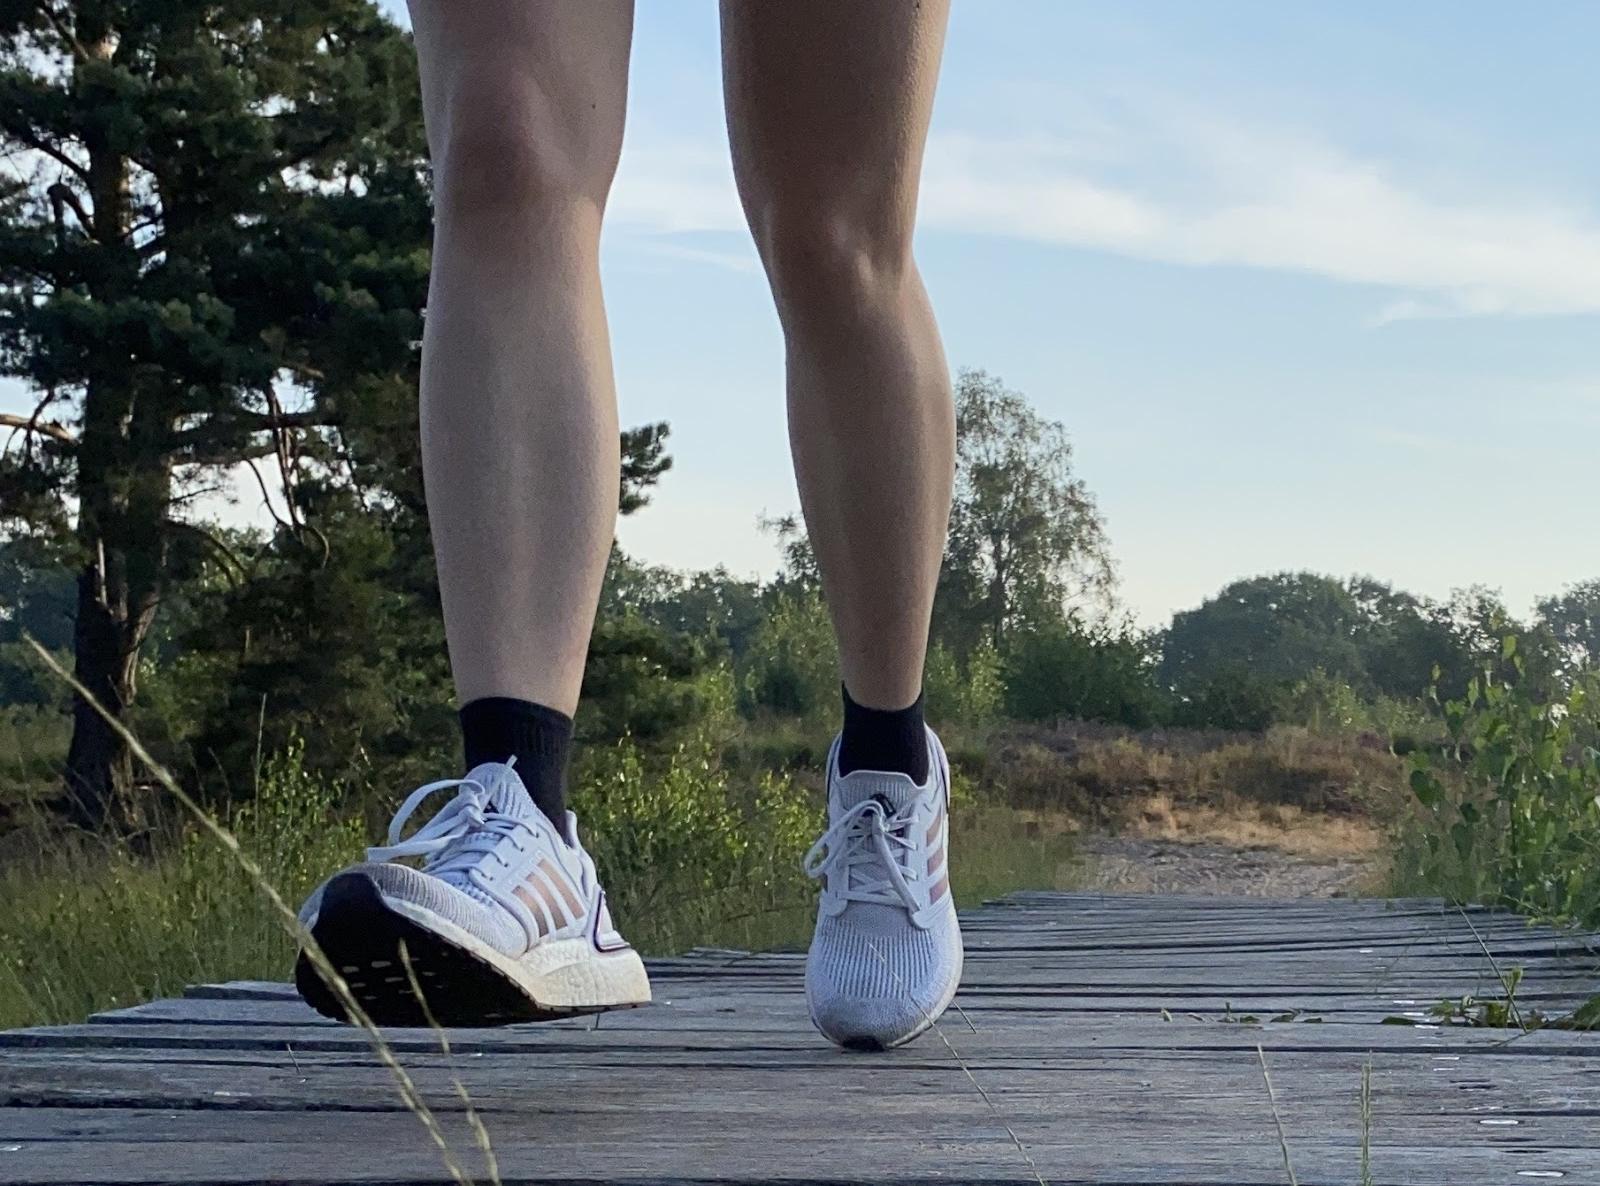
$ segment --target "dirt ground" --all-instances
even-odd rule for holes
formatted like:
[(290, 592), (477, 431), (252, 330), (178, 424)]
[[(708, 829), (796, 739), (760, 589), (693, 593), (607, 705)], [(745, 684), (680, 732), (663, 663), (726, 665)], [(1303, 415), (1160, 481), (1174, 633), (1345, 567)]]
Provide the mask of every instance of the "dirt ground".
[(1088, 887), (1113, 892), (1155, 892), (1282, 897), (1325, 897), (1381, 891), (1384, 835), (1371, 821), (1273, 807), (1176, 805), (1166, 796), (1151, 796), (1131, 813), (1130, 827), (1115, 835), (1081, 835), (1078, 843)]
[(1079, 841), (1079, 851), (1084, 859), (1086, 888), (1115, 892), (1179, 893), (1276, 897), (1329, 897), (1360, 893), (1372, 887), (1377, 873), (1372, 856), (1309, 857), (1266, 846), (1241, 847), (1207, 842), (1116, 836), (1086, 836)]

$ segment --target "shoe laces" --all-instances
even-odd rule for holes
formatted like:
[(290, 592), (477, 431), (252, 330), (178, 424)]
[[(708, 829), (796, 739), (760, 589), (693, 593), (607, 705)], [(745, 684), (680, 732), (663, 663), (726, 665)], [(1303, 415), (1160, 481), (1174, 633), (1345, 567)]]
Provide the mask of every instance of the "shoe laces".
[[(494, 809), (489, 788), (481, 782), (470, 778), (443, 779), (420, 786), (406, 798), (389, 825), (386, 845), (367, 848), (368, 860), (382, 863), (410, 857), (423, 857), (423, 868), (430, 873), (464, 872), (478, 864), (484, 851), (491, 853), (502, 838), (514, 837), (519, 830), (533, 833), (529, 823)], [(458, 788), (458, 795), (409, 838), (400, 839), (404, 826), (424, 801), (442, 789)]]
[(803, 861), (805, 873), (813, 879), (826, 877), (827, 891), (845, 900), (902, 907), (914, 914), (922, 906), (908, 879), (904, 859), (916, 844), (909, 836), (917, 804), (913, 803), (890, 815), (879, 799), (864, 799), (840, 815), (809, 850)]

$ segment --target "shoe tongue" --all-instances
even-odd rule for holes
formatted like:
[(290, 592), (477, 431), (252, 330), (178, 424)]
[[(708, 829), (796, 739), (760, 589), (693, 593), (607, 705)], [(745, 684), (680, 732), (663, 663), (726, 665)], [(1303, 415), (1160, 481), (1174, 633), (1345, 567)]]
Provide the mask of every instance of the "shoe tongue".
[(848, 775), (836, 777), (833, 783), (832, 793), (840, 808), (847, 810), (864, 801), (876, 798), (887, 805), (891, 812), (898, 812), (918, 798), (922, 790), (909, 775), (896, 772), (857, 770)]
[(466, 775), (467, 780), (482, 785), (488, 794), (487, 806), (492, 810), (516, 820), (545, 819), (533, 802), (520, 778), (509, 763), (482, 763)]

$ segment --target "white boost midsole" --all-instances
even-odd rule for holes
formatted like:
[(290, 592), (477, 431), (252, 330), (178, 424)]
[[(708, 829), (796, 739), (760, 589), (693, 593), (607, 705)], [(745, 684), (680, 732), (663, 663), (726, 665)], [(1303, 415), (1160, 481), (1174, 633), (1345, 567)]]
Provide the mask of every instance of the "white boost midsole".
[(422, 907), (379, 893), (386, 907), (438, 935), (500, 971), (539, 1005), (560, 1008), (581, 1008), (648, 1003), (651, 999), (650, 984), (641, 959), (631, 947), (617, 952), (599, 952), (585, 935), (542, 942), (520, 957), (508, 957), (454, 923)]

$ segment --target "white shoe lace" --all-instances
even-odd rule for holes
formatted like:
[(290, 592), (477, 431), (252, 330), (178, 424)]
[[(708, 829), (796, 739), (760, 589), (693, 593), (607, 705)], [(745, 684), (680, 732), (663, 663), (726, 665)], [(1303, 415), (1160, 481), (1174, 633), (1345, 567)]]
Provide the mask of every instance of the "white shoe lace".
[(901, 906), (913, 914), (922, 907), (908, 880), (901, 858), (916, 846), (908, 836), (916, 807), (914, 803), (890, 816), (877, 799), (866, 799), (856, 804), (835, 820), (807, 853), (803, 862), (805, 874), (814, 879), (826, 877), (827, 892), (849, 901)]
[[(489, 806), (490, 791), (480, 782), (465, 777), (428, 783), (414, 790), (400, 806), (388, 827), (388, 845), (369, 847), (366, 854), (369, 861), (384, 862), (410, 857), (424, 857), (424, 869), (437, 874), (469, 868), (477, 863), (483, 850), (492, 851), (493, 844), (485, 845), (481, 841), (513, 836), (519, 830), (533, 831), (526, 822), (495, 811)], [(434, 793), (448, 788), (460, 788), (456, 798), (408, 838), (401, 840), (402, 828), (420, 805)]]

